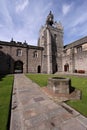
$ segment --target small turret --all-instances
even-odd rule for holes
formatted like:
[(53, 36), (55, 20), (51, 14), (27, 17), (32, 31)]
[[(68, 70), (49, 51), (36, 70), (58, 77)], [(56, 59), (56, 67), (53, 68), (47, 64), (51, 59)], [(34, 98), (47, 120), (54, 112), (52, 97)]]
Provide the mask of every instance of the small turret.
[(56, 28), (63, 31), (63, 27), (60, 21), (57, 23), (56, 21), (55, 24), (54, 24)]

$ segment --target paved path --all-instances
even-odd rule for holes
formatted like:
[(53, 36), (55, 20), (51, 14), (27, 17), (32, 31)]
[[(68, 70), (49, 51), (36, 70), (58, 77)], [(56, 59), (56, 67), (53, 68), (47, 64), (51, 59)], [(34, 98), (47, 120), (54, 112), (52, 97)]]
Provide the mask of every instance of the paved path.
[(87, 118), (86, 118), (63, 103), (61, 105), (54, 103), (50, 98), (49, 100), (48, 96), (43, 93), (38, 85), (33, 82), (22, 74), (16, 74), (14, 78), (14, 83), (12, 101), (11, 120), (10, 130), (87, 130)]

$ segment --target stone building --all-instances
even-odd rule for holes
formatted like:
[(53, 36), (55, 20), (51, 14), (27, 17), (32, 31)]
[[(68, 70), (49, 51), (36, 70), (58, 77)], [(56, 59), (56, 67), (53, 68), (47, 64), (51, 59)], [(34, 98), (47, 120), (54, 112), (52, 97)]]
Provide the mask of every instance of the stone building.
[(72, 43), (65, 46), (64, 46), (63, 50), (62, 59), (62, 71), (66, 71), (70, 72), (74, 73), (72, 72), (87, 73), (87, 36), (85, 37), (84, 37)]
[(35, 46), (31, 46), (26, 43), (17, 42), (16, 44), (16, 42), (12, 40), (11, 42), (4, 42), (0, 41), (0, 74), (13, 73), (19, 73), (17, 72), (21, 73), (19, 72), (28, 73), (28, 72), (35, 73), (40, 73), (41, 71), (42, 58), (40, 57), (42, 57), (42, 53), (43, 49), (42, 47)]
[(63, 28), (60, 22), (58, 22), (58, 23), (54, 21), (54, 17), (50, 10), (49, 16), (48, 14), (45, 25), (41, 27), (38, 42), (38, 46), (32, 46), (28, 44), (25, 42), (23, 43), (19, 42), (15, 42), (13, 39), (9, 42), (0, 41), (0, 74), (15, 73), (21, 72), (26, 73), (46, 73), (50, 74), (51, 73), (67, 71), (70, 72), (83, 72), (87, 73), (87, 36), (74, 42), (69, 44), (65, 46), (63, 44)]

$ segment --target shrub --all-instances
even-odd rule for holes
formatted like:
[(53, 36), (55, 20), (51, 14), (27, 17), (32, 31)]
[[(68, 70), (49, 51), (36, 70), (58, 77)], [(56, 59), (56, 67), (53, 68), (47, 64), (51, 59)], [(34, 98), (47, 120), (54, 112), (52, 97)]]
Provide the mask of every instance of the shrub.
[(85, 70), (78, 70), (77, 73), (85, 73)]

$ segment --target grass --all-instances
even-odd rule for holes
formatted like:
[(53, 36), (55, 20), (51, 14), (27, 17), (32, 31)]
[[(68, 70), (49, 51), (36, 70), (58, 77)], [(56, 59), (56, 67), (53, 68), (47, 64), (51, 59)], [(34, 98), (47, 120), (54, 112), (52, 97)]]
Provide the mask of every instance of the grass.
[(0, 130), (5, 130), (9, 129), (7, 128), (9, 115), (10, 105), (11, 96), (12, 88), (13, 80), (13, 76), (6, 76), (2, 78), (0, 78)]
[(28, 75), (27, 73), (27, 77), (34, 81), (36, 83), (41, 87), (47, 86), (47, 79), (53, 75), (41, 74), (30, 74)]
[[(87, 118), (87, 78), (72, 76), (67, 76), (70, 77), (71, 78), (72, 86), (76, 88), (77, 89), (81, 90), (82, 92), (82, 99), (80, 100), (72, 100), (67, 102), (68, 106), (69, 105), (78, 111), (82, 114), (86, 116)], [(35, 82), (40, 86), (42, 87), (47, 86), (47, 82), (48, 78), (54, 76), (54, 75), (40, 74), (30, 74), (26, 76)], [(65, 77), (66, 77), (66, 76), (62, 76)], [(58, 74), (57, 76), (59, 76)]]
[(87, 118), (87, 78), (77, 77), (71, 77), (72, 82), (72, 86), (73, 86), (78, 89), (82, 91), (82, 99), (80, 100), (73, 100), (75, 101), (72, 100), (66, 103), (69, 105), (74, 108), (82, 114), (86, 116)]

